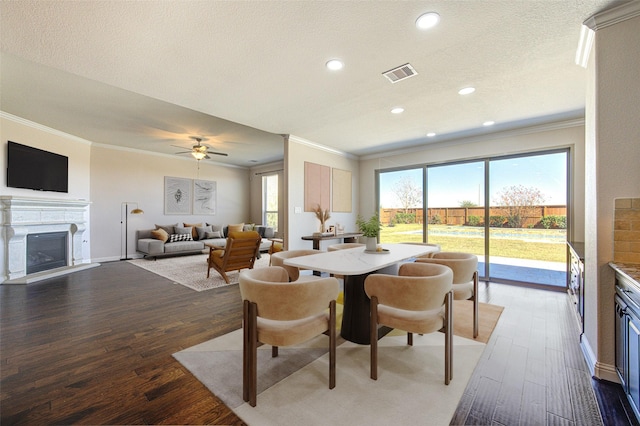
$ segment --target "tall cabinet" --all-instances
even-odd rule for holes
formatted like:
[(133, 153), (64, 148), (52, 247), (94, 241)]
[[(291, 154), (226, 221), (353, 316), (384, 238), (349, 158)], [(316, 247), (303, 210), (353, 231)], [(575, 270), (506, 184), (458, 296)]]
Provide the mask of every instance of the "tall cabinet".
[[(616, 273), (615, 318), (615, 353), (616, 369), (625, 393), (637, 418), (640, 418), (640, 292), (640, 284), (633, 274), (629, 274), (629, 268), (624, 265), (610, 264)], [(640, 267), (632, 269), (640, 273)]]

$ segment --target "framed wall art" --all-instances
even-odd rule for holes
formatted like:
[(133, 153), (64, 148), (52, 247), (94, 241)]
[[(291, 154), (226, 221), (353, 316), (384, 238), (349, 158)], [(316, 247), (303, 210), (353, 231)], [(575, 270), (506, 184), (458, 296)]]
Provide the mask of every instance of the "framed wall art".
[(192, 179), (183, 178), (169, 177), (165, 176), (164, 201), (164, 206), (165, 214), (191, 214), (192, 183)]
[(350, 171), (333, 168), (332, 171), (332, 211), (337, 212), (352, 212), (352, 175)]
[(216, 215), (216, 199), (217, 185), (215, 181), (200, 180), (196, 179), (193, 182), (193, 208), (192, 210), (193, 214), (203, 214)]
[(330, 197), (331, 189), (330, 185), (331, 179), (331, 171), (330, 167), (309, 162), (304, 162), (305, 170), (304, 211), (309, 212), (314, 211), (319, 206), (323, 209), (329, 209), (331, 201)]

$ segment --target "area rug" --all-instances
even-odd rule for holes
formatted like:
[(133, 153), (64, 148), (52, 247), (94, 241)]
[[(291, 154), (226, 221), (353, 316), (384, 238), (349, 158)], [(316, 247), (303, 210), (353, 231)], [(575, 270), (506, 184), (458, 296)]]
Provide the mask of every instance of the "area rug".
[[(220, 274), (213, 269), (211, 269), (209, 278), (206, 278), (207, 270), (207, 260), (208, 254), (194, 255), (159, 258), (157, 260), (149, 259), (136, 259), (127, 261), (130, 263), (173, 281), (173, 282), (187, 287), (196, 291), (202, 291), (237, 283), (239, 274), (237, 271), (227, 273), (230, 283), (228, 285)], [(269, 254), (262, 254), (260, 259), (255, 260), (254, 268), (265, 267), (269, 265)]]
[[(485, 346), (483, 342), (454, 335), (453, 379), (449, 385), (444, 385), (444, 334), (434, 333), (422, 336), (414, 335), (414, 347), (406, 346), (406, 333), (392, 332), (380, 340), (378, 359), (379, 364), (378, 381), (369, 378), (370, 357), (369, 346), (344, 341), (337, 347), (337, 385), (332, 391), (328, 387), (328, 337), (320, 336), (299, 346), (281, 348), (278, 358), (271, 358), (270, 345), (261, 346), (258, 351), (258, 390), (257, 407), (252, 407), (242, 399), (242, 329), (173, 354), (176, 359), (249, 425), (271, 425), (294, 424), (316, 425), (336, 424), (365, 425), (412, 424), (448, 425)], [(503, 309), (487, 309), (484, 316), (493, 316), (489, 322), (494, 325), (485, 333), (489, 337)]]

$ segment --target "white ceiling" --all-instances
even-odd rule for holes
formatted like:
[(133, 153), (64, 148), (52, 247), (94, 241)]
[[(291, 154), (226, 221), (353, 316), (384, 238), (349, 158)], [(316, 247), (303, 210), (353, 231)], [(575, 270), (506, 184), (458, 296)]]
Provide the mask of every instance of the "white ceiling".
[[(269, 163), (283, 157), (283, 133), (357, 155), (570, 118), (584, 116), (586, 71), (573, 63), (582, 23), (589, 16), (623, 2), (612, 0), (286, 1), (174, 1), (0, 1), (1, 79), (0, 110), (96, 142), (167, 153), (178, 151), (171, 145), (191, 146), (190, 135), (204, 135), (213, 148), (230, 154), (213, 160), (241, 166)], [(419, 75), (392, 85), (381, 73), (409, 62)], [(433, 10), (441, 15), (441, 23), (429, 31), (418, 31), (413, 23), (420, 14)], [(339, 73), (326, 70), (324, 62), (339, 57), (346, 65)], [(474, 85), (476, 93), (460, 96), (458, 89)], [(397, 105), (406, 110), (400, 116), (389, 113)], [(487, 119), (497, 122), (491, 129), (481, 126)], [(427, 138), (427, 132), (436, 132), (438, 136)]]

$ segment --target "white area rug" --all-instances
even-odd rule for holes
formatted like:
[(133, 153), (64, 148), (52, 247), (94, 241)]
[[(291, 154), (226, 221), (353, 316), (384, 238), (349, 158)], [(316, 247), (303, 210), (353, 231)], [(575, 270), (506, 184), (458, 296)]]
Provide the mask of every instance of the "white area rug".
[[(197, 291), (203, 291), (219, 287), (228, 285), (215, 269), (211, 269), (210, 277), (206, 279), (207, 271), (207, 260), (208, 254), (190, 255), (159, 258), (157, 260), (147, 259), (136, 259), (127, 261), (130, 263), (173, 281), (176, 283)], [(262, 254), (260, 259), (256, 260), (254, 268), (265, 267), (269, 265), (269, 254)], [(226, 273), (229, 278), (230, 284), (238, 283), (238, 279), (239, 273), (237, 271)]]
[(369, 378), (369, 346), (345, 342), (337, 348), (337, 373), (336, 386), (332, 391), (328, 387), (328, 337), (320, 336), (300, 347), (280, 348), (280, 356), (271, 358), (271, 346), (265, 345), (259, 348), (257, 407), (252, 407), (242, 400), (242, 329), (176, 353), (172, 355), (249, 425), (387, 425), (391, 424), (416, 425), (448, 425), (486, 344), (454, 336), (454, 362), (453, 379), (449, 385), (444, 385), (444, 334), (436, 333), (423, 336), (414, 335), (414, 347), (406, 346), (406, 335), (397, 336), (389, 335), (380, 340), (378, 381)]

